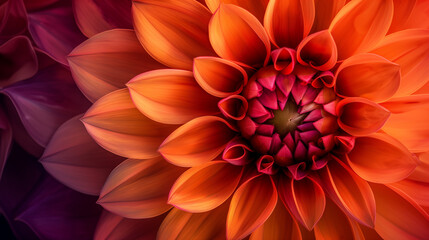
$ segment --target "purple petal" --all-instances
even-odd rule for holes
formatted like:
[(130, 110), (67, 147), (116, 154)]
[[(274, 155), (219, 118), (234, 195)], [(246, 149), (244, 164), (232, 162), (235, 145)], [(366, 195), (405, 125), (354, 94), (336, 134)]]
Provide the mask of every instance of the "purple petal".
[(12, 133), (10, 125), (2, 109), (0, 109), (0, 180), (1, 178), (4, 167), (6, 163), (6, 160), (9, 154), (12, 140)]
[(12, 37), (17, 35), (22, 34), (26, 31), (27, 27), (27, 18), (24, 5), (22, 0), (8, 0), (0, 2), (0, 43), (2, 43), (6, 40)]

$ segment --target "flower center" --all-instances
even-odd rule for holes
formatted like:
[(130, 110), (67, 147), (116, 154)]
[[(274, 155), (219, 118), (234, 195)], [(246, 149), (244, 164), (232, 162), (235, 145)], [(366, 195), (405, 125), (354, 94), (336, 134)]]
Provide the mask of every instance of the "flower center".
[(298, 107), (293, 98), (288, 100), (284, 109), (282, 110), (273, 110), (274, 118), (267, 120), (266, 124), (272, 124), (275, 130), (281, 137), (285, 137), (287, 133), (294, 131), (303, 121), (308, 114), (308, 113), (302, 114), (298, 113)]

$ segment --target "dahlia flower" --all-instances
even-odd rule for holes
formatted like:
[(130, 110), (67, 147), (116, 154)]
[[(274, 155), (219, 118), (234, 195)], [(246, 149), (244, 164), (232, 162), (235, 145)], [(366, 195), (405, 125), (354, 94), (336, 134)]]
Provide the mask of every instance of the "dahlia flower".
[[(358, 0), (349, 1), (297, 0), (269, 0), (246, 1), (237, 0), (175, 1), (137, 0), (132, 2), (132, 20), (128, 14), (129, 1), (108, 1), (104, 7), (97, 1), (89, 1), (86, 9), (83, 1), (75, 1), (75, 12), (80, 29), (89, 38), (70, 53), (67, 59), (77, 86), (93, 104), (84, 115), (78, 115), (62, 125), (53, 136), (40, 160), (47, 171), (64, 184), (83, 193), (100, 196), (97, 202), (106, 210), (98, 222), (95, 238), (133, 239), (137, 238), (182, 239), (346, 239), (426, 239), (429, 235), (429, 204), (428, 185), (429, 163), (428, 92), (429, 32), (427, 22), (428, 1)], [(109, 15), (113, 8), (125, 14)], [(134, 29), (119, 29), (129, 26), (132, 21)], [(102, 150), (93, 141), (109, 152)]]

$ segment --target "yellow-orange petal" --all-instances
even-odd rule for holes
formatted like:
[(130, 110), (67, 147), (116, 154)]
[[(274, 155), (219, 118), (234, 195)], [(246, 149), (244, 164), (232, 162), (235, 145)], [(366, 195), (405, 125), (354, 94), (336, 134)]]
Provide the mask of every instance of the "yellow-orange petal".
[(418, 164), (417, 158), (412, 155), (404, 145), (403, 145), (397, 140), (384, 133), (375, 133), (368, 136), (356, 138), (354, 148), (348, 155), (347, 160), (350, 166), (359, 176), (368, 181), (379, 183), (390, 183), (399, 181), (409, 176)]
[(240, 93), (243, 89), (244, 85), (247, 84), (248, 78), (246, 71), (236, 63), (221, 58), (213, 57), (199, 57), (194, 59), (193, 71), (195, 79), (202, 88), (207, 92), (214, 96), (222, 98), (232, 95)]
[(134, 239), (138, 240), (151, 239), (156, 239), (157, 231), (165, 216), (161, 215), (154, 218), (142, 219), (133, 219), (125, 218), (120, 216), (104, 210), (101, 215), (98, 221), (95, 231), (94, 236), (94, 240), (107, 240), (105, 239), (113, 240)]
[(357, 136), (362, 136), (370, 134), (375, 132), (379, 130), (384, 124), (390, 116), (390, 112), (385, 108), (371, 101), (364, 98), (356, 97), (352, 97), (350, 98), (346, 98), (340, 101), (337, 105), (336, 110), (338, 116), (338, 124), (343, 130), (352, 135)]
[(226, 201), (232, 194), (235, 190), (241, 178), (242, 172), (242, 167), (232, 165), (227, 162), (221, 161), (213, 161), (192, 168), (183, 173), (177, 180), (172, 187), (169, 196), (168, 203), (180, 209), (194, 213), (207, 212), (217, 207)]
[(375, 225), (375, 229), (380, 236), (384, 239), (425, 239), (429, 234), (429, 215), (409, 197), (402, 193), (394, 191), (388, 187), (380, 184), (370, 184), (376, 200), (377, 208), (377, 212)]
[(133, 78), (126, 84), (130, 91), (131, 98), (138, 109), (144, 114), (151, 119), (158, 122), (168, 124), (182, 124), (196, 117), (207, 115), (213, 115), (219, 112), (217, 105), (218, 99), (210, 95), (201, 88), (194, 79), (192, 72), (186, 70), (168, 69), (162, 69), (143, 73)]
[(331, 35), (329, 31), (325, 30), (312, 34), (304, 39), (302, 41), (297, 48), (297, 61), (304, 65), (309, 65), (316, 69), (321, 71), (325, 71), (329, 70), (335, 66), (337, 62), (337, 50), (335, 42)]
[(311, 31), (312, 33), (327, 29), (328, 29), (330, 24), (332, 20), (335, 16), (341, 9), (344, 5), (346, 1), (344, 0), (314, 0), (315, 8), (316, 9), (314, 23), (313, 21), (313, 26)]
[(98, 100), (85, 114), (81, 120), (82, 120), (88, 132), (99, 145), (111, 152), (124, 157), (142, 159), (159, 156), (158, 148), (162, 141), (178, 126), (163, 124), (153, 121), (140, 113), (134, 105), (130, 97), (127, 89), (120, 89), (105, 96)]
[(149, 218), (157, 216), (169, 210), (172, 207), (167, 202), (169, 191), (174, 182), (184, 170), (168, 163), (161, 157), (141, 160), (133, 159), (128, 159), (123, 162), (114, 169), (108, 178), (101, 192), (97, 202), (109, 211), (124, 217), (137, 219), (144, 218)]
[(372, 52), (400, 65), (401, 71), (401, 83), (398, 90), (395, 95), (396, 97), (409, 95), (425, 85), (429, 80), (429, 68), (427, 67), (429, 63), (429, 30), (425, 29), (410, 29), (391, 34), (382, 40)]
[(79, 88), (88, 99), (93, 102), (110, 92), (124, 87), (126, 82), (139, 73), (165, 67), (153, 59), (148, 54), (140, 44), (133, 30), (116, 29), (101, 33), (87, 40), (74, 49), (68, 56), (68, 60), (72, 74), (76, 83)]
[(99, 146), (90, 136), (83, 125), (79, 120), (80, 114), (61, 125), (50, 140), (42, 156), (39, 160), (47, 171), (59, 181), (69, 187), (80, 192), (91, 195), (99, 195), (102, 187), (109, 174), (117, 165), (121, 163), (124, 159), (107, 151)]
[(331, 240), (354, 239), (364, 239), (363, 234), (358, 223), (347, 216), (330, 200), (328, 199), (326, 203), (326, 207), (323, 216), (315, 227), (314, 229), (314, 233), (317, 240)]
[(270, 0), (270, 1), (267, 7), (264, 19), (264, 26), (272, 42), (279, 47), (283, 47), (296, 48), (303, 38), (305, 38), (309, 33), (312, 27), (315, 15), (315, 8), (313, 0)]
[(159, 152), (166, 158), (166, 160), (178, 166), (189, 167), (199, 165), (212, 160), (218, 156), (224, 149), (227, 143), (235, 136), (235, 132), (231, 130), (231, 126), (223, 119), (215, 116), (203, 116), (190, 121), (178, 128), (166, 138), (159, 148)]
[(292, 178), (281, 177), (277, 186), (279, 195), (282, 200), (288, 207), (288, 208), (296, 219), (302, 223), (308, 230), (312, 230), (317, 223), (321, 218), (325, 208), (325, 195), (323, 190), (321, 186), (316, 182), (312, 179), (308, 177), (297, 181)]
[(383, 127), (382, 130), (397, 139), (407, 147), (412, 152), (424, 152), (429, 151), (429, 116), (428, 112), (429, 108), (429, 94), (422, 95), (414, 95), (392, 99), (388, 102), (381, 104), (392, 112), (390, 117)]
[(227, 4), (221, 4), (212, 17), (209, 24), (209, 35), (211, 44), (216, 53), (223, 58), (234, 61), (254, 67), (259, 67), (266, 64), (268, 62), (270, 54), (270, 42), (267, 34), (258, 19), (246, 10), (235, 5)]
[(134, 26), (139, 40), (148, 53), (160, 62), (170, 67), (191, 70), (193, 58), (199, 56), (208, 56), (214, 54), (209, 41), (208, 34), (208, 25), (211, 15), (210, 11), (200, 3), (194, 0), (183, 0), (179, 1), (173, 0), (166, 0), (162, 1), (154, 0), (138, 0), (133, 2), (132, 10), (134, 21)]
[(252, 13), (262, 24), (264, 16), (266, 7), (269, 1), (270, 0), (251, 0), (253, 1), (245, 0), (206, 0), (206, 3), (209, 9), (214, 13), (220, 5), (221, 3), (226, 4), (232, 4), (236, 5), (245, 9), (251, 13)]
[(227, 219), (227, 239), (242, 239), (251, 233), (264, 223), (269, 217), (273, 211), (277, 203), (277, 191), (273, 181), (268, 175), (259, 175), (249, 179), (240, 186), (235, 193), (231, 201)]
[(191, 240), (214, 239), (218, 240), (225, 239), (225, 224), (230, 200), (223, 204), (212, 211), (201, 213), (191, 213), (175, 208), (171, 210), (162, 223), (158, 232), (157, 239), (162, 240), (169, 240), (173, 239), (180, 240)]
[(338, 13), (332, 21), (329, 30), (334, 38), (337, 45), (339, 61), (345, 59), (355, 54), (366, 52), (375, 46), (386, 35), (391, 23), (393, 15), (393, 0), (359, 0), (357, 1), (352, 1), (345, 5)]
[(287, 210), (282, 202), (278, 202), (274, 210), (270, 216), (265, 222), (265, 223), (256, 229), (250, 236), (250, 240), (267, 240), (265, 239), (274, 240), (281, 240), (285, 239), (292, 240), (299, 240), (303, 239), (298, 224), (295, 220), (290, 214)]
[(374, 54), (365, 53), (353, 56), (345, 60), (339, 67), (335, 76), (335, 87), (336, 91), (340, 96), (351, 97), (362, 97), (376, 102), (385, 101), (395, 94), (400, 84), (401, 79), (400, 74), (400, 66)]
[(373, 194), (370, 187), (366, 181), (362, 179), (340, 160), (331, 160), (328, 164), (321, 172), (320, 175), (321, 181), (325, 191), (329, 194), (330, 198), (345, 212), (348, 213), (361, 223), (370, 227), (374, 227), (375, 217), (375, 202)]

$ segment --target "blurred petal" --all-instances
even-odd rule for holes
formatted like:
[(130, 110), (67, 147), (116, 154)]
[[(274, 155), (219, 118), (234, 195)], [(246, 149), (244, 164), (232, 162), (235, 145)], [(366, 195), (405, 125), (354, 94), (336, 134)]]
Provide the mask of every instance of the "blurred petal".
[(130, 91), (131, 96), (136, 107), (144, 114), (153, 120), (161, 123), (170, 124), (182, 124), (196, 117), (207, 115), (213, 115), (219, 112), (217, 105), (218, 99), (210, 95), (201, 88), (194, 79), (192, 72), (184, 70), (170, 69), (164, 69), (142, 73), (134, 78), (126, 84)]
[(394, 189), (398, 189), (403, 192), (409, 196), (418, 204), (422, 206), (429, 206), (429, 182), (415, 181), (417, 180), (408, 179), (404, 179), (404, 180), (388, 185)]
[(355, 97), (363, 97), (376, 102), (387, 100), (395, 94), (401, 82), (400, 70), (400, 66), (377, 55), (373, 54), (359, 54), (346, 59), (339, 67), (335, 75), (336, 83), (336, 91), (340, 96)]
[(400, 141), (412, 152), (422, 152), (429, 151), (429, 127), (427, 123), (429, 122), (429, 114), (426, 113), (429, 109), (429, 95), (425, 94), (426, 95), (415, 95), (397, 98), (395, 98), (388, 102), (381, 104), (392, 112), (390, 117), (383, 127), (382, 130)]
[(79, 119), (83, 115), (79, 115), (62, 124), (55, 133), (48, 144), (44, 153), (40, 160), (46, 170), (59, 181), (71, 188), (82, 193), (93, 195), (99, 195), (102, 187), (109, 174), (118, 164), (122, 162), (122, 158), (107, 151), (94, 142)]
[(4, 109), (0, 109), (0, 180), (2, 175), (4, 167), (5, 167), (7, 159), (8, 158), (12, 142), (12, 130), (6, 115), (3, 110)]
[(32, 0), (23, 0), (23, 1), (28, 12), (31, 12), (48, 7), (48, 6), (53, 4), (59, 1), (60, 0), (40, 0), (36, 1)]
[(290, 214), (285, 207), (282, 202), (278, 202), (274, 210), (270, 216), (265, 222), (265, 223), (256, 229), (250, 236), (250, 240), (262, 240), (266, 239), (275, 240), (280, 240), (284, 239), (293, 240), (299, 240), (303, 239), (298, 224), (295, 220)]
[[(407, 20), (403, 26), (402, 25), (402, 29), (421, 28), (429, 29), (429, 22), (425, 20), (427, 20), (428, 13), (429, 9), (429, 2), (426, 0), (417, 0)], [(409, 2), (413, 2), (415, 0), (413, 0)]]
[(330, 24), (332, 20), (335, 16), (342, 8), (344, 5), (346, 1), (344, 0), (314, 0), (315, 8), (316, 9), (315, 14), (315, 18), (313, 24), (312, 30), (311, 31), (312, 33), (327, 29), (328, 29)]
[(172, 206), (166, 203), (170, 189), (176, 179), (184, 170), (168, 163), (161, 157), (154, 158), (142, 160), (132, 159), (127, 159), (114, 169), (108, 178), (100, 194), (98, 202), (104, 208), (109, 211), (127, 218), (151, 218), (159, 215), (169, 210)]
[(161, 1), (153, 0), (139, 0), (133, 2), (133, 10), (134, 24), (137, 35), (141, 43), (151, 56), (160, 62), (172, 68), (186, 69), (191, 70), (193, 57), (202, 56), (210, 56), (214, 54), (209, 41), (208, 34), (208, 25), (211, 15), (210, 11), (201, 4), (193, 0), (184, 0), (180, 1), (170, 0)]
[(429, 68), (427, 67), (429, 63), (429, 30), (423, 29), (410, 29), (408, 30), (400, 31), (387, 36), (372, 52), (400, 65), (401, 69), (401, 83), (399, 88), (395, 95), (396, 96), (406, 96), (416, 91), (429, 81)]
[(100, 207), (95, 204), (94, 198), (74, 191), (57, 182), (51, 177), (46, 175), (31, 192), (26, 200), (22, 205), (17, 215), (16, 219), (29, 225), (34, 232), (38, 235), (40, 239), (62, 239), (66, 240), (81, 239), (91, 239), (93, 235), (95, 227), (101, 211)]
[(2, 73), (0, 77), (0, 87), (4, 87), (12, 84), (16, 82), (30, 78), (36, 74), (38, 67), (37, 57), (35, 52), (30, 41), (27, 37), (23, 36), (18, 36), (9, 40), (2, 45), (0, 45), (0, 72)]
[(37, 46), (48, 53), (48, 55), (57, 61), (65, 65), (68, 65), (66, 57), (76, 46), (85, 40), (85, 36), (80, 31), (75, 23), (71, 6), (71, 1), (63, 1), (37, 12), (28, 13), (29, 29), (30, 33)]
[(82, 33), (89, 37), (110, 29), (119, 28), (123, 28), (132, 29), (131, 0), (102, 0), (104, 1), (96, 0), (73, 0), (73, 8), (77, 24)]
[(288, 208), (296, 219), (302, 223), (308, 230), (312, 230), (322, 216), (325, 208), (325, 195), (323, 190), (320, 185), (310, 178), (305, 178), (298, 181), (291, 178), (285, 177), (281, 177), (278, 186), (278, 190), (280, 197), (284, 203), (288, 206)]
[[(417, 0), (410, 0), (406, 1), (400, 0), (393, 0), (394, 4), (394, 13), (391, 25), (389, 29), (389, 33), (391, 33), (405, 29), (405, 25), (410, 17), (412, 12), (415, 7)], [(414, 27), (410, 27), (408, 28), (412, 28)]]
[(291, 0), (270, 0), (265, 13), (264, 24), (266, 30), (272, 42), (279, 47), (283, 47), (296, 48), (303, 38), (305, 38), (309, 33), (312, 27), (315, 15), (314, 0), (301, 0), (297, 1)]
[(191, 213), (183, 211), (177, 208), (173, 208), (164, 220), (159, 229), (157, 239), (162, 240), (168, 240), (172, 239), (183, 240), (217, 239), (225, 239), (225, 224), (229, 203), (229, 201), (211, 211), (203, 213)]
[(45, 146), (57, 128), (64, 122), (74, 116), (88, 109), (89, 103), (82, 95), (76, 87), (70, 74), (63, 66), (56, 64), (39, 71), (33, 78), (20, 82), (0, 91), (9, 97), (15, 107), (25, 129), (35, 142), (41, 146)]
[(299, 45), (297, 49), (297, 59), (301, 64), (306, 65), (310, 65), (314, 68), (320, 71), (325, 71), (329, 70), (335, 66), (337, 62), (337, 49), (333, 38), (329, 31), (325, 30), (311, 35), (305, 38)]
[(221, 4), (212, 17), (209, 26), (209, 34), (211, 45), (218, 55), (225, 59), (236, 61), (254, 67), (259, 67), (267, 63), (270, 55), (270, 44), (268, 36), (259, 20), (246, 10), (235, 5), (227, 4)]
[(255, 0), (251, 1), (245, 0), (206, 0), (207, 5), (210, 10), (214, 13), (217, 9), (221, 3), (226, 4), (232, 4), (236, 5), (245, 9), (251, 13), (262, 23), (263, 23), (264, 16), (266, 7), (269, 1), (270, 0)]
[(391, 23), (393, 15), (393, 0), (360, 0), (358, 1), (352, 1), (345, 5), (338, 13), (332, 21), (329, 30), (334, 38), (337, 45), (339, 61), (345, 59), (355, 54), (365, 52), (373, 48), (386, 35)]
[(243, 168), (235, 166), (223, 161), (213, 161), (190, 169), (183, 173), (177, 180), (172, 187), (170, 191), (168, 203), (178, 208), (189, 212), (196, 213), (209, 211), (219, 206), (229, 198), (235, 190), (241, 178)]
[(155, 239), (157, 234), (158, 229), (163, 220), (165, 216), (163, 215), (154, 218), (142, 219), (132, 219), (124, 218), (118, 215), (116, 215), (107, 211), (103, 211), (98, 222), (94, 236), (94, 240), (106, 240), (104, 239), (115, 240), (132, 239), (136, 240)]
[(326, 207), (323, 216), (315, 227), (314, 232), (317, 240), (327, 240), (356, 239), (364, 239), (358, 223), (351, 219), (347, 216), (329, 199), (326, 203)]
[(223, 98), (231, 95), (240, 93), (243, 89), (244, 85), (247, 84), (248, 76), (244, 69), (235, 63), (221, 58), (211, 57), (199, 57), (194, 59), (194, 66), (193, 68), (194, 76), (199, 85), (207, 92), (214, 96)]
[(375, 220), (375, 202), (373, 194), (367, 182), (362, 179), (352, 171), (352, 170), (339, 160), (331, 160), (325, 168), (321, 170), (320, 176), (321, 178), (322, 186), (329, 195), (332, 200), (346, 213), (348, 213), (361, 223), (368, 226), (373, 227)]
[(142, 159), (159, 156), (158, 148), (166, 136), (167, 136), (177, 127), (173, 125), (165, 125), (151, 120), (140, 113), (135, 107), (130, 97), (127, 89), (121, 89), (107, 95), (98, 100), (85, 114), (82, 120), (88, 132), (96, 142), (104, 148), (111, 152), (124, 157)]
[(259, 175), (252, 178), (243, 183), (236, 191), (231, 201), (227, 219), (227, 239), (242, 239), (251, 233), (263, 224), (269, 218), (277, 203), (277, 191), (273, 181), (268, 175)]
[[(376, 200), (377, 208), (377, 220), (375, 223), (375, 229), (380, 236), (384, 239), (425, 239), (429, 234), (429, 215), (419, 206), (405, 194), (400, 194), (385, 186), (377, 184), (370, 184)], [(396, 209), (399, 211), (391, 211)]]
[(125, 83), (140, 73), (151, 70), (163, 68), (164, 66), (153, 59), (141, 46), (133, 30), (115, 29), (116, 30), (106, 31), (91, 38), (81, 44), (72, 51), (68, 57), (70, 68), (77, 85), (87, 98), (93, 102), (110, 92), (125, 87)]
[(178, 128), (166, 138), (159, 148), (159, 152), (166, 158), (166, 160), (178, 166), (187, 167), (196, 166), (212, 160), (218, 156), (224, 149), (227, 143), (234, 137), (235, 133), (231, 130), (231, 126), (223, 119), (215, 116), (204, 116), (190, 121)]
[(348, 133), (354, 136), (362, 136), (370, 134), (375, 132), (379, 130), (384, 124), (388, 119), (390, 115), (389, 111), (383, 107), (371, 101), (364, 98), (354, 97), (346, 98), (340, 101), (337, 105), (338, 123), (341, 128)]
[(19, 0), (3, 0), (0, 4), (0, 42), (2, 43), (7, 40), (14, 36), (22, 34), (27, 30), (27, 15), (23, 1)]
[(365, 137), (356, 137), (354, 149), (348, 154), (348, 158), (347, 160), (350, 166), (359, 176), (368, 181), (379, 183), (390, 183), (399, 181), (409, 176), (418, 164), (417, 160), (408, 150), (408, 149), (395, 139), (384, 133), (375, 133)]

